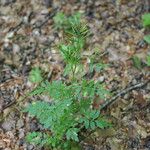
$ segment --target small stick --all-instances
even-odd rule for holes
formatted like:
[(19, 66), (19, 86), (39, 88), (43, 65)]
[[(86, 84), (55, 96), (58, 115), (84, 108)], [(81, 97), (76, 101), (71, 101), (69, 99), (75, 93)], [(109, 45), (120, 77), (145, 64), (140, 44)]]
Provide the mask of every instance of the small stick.
[(141, 83), (139, 83), (123, 90), (119, 92), (113, 97), (109, 100), (106, 100), (106, 103), (102, 104), (102, 107), (101, 105), (100, 110), (103, 110), (104, 109), (116, 101), (118, 97), (122, 97), (120, 96), (124, 95), (129, 92), (135, 89), (140, 88), (147, 85), (150, 81), (150, 79), (145, 82)]

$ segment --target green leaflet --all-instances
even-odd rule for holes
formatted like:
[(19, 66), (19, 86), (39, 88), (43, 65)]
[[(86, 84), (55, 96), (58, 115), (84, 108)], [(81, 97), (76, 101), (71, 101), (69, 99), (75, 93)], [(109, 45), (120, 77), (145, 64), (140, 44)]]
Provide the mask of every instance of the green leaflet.
[(149, 44), (150, 44), (150, 35), (146, 35), (148, 36), (144, 36), (144, 40)]
[(150, 13), (146, 13), (148, 14), (144, 14), (142, 17), (142, 22), (144, 27), (146, 27), (150, 26)]
[(70, 140), (71, 139), (77, 142), (79, 142), (78, 133), (79, 129), (77, 128), (71, 128), (67, 130), (66, 135), (67, 140)]
[[(148, 27), (149, 29), (150, 25), (150, 13), (147, 13), (143, 15), (142, 18), (142, 22), (144, 27)], [(144, 39), (149, 45), (150, 43), (150, 35), (146, 35), (145, 37), (144, 35)]]
[(149, 66), (150, 68), (150, 55), (148, 55), (146, 59), (146, 63), (148, 67)]
[(140, 58), (136, 56), (133, 57), (133, 62), (134, 66), (138, 69), (141, 69), (142, 68), (142, 64)]
[(34, 83), (38, 83), (42, 81), (43, 78), (42, 77), (41, 70), (37, 67), (35, 68), (33, 68), (30, 73), (29, 76), (29, 80)]

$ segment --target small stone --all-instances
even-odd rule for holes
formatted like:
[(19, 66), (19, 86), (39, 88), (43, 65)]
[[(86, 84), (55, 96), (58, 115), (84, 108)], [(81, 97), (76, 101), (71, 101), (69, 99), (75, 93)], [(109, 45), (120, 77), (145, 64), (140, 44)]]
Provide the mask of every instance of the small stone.
[(102, 76), (98, 78), (98, 81), (103, 82), (104, 82), (105, 78), (106, 77)]
[(108, 11), (104, 11), (101, 15), (101, 16), (103, 19), (107, 19), (109, 16), (109, 12)]
[(3, 121), (2, 128), (5, 129), (7, 131), (9, 131), (15, 128), (15, 120), (11, 119), (6, 120), (4, 123)]
[(29, 22), (29, 20), (28, 16), (24, 16), (23, 18), (23, 22), (26, 24), (30, 23)]
[(100, 6), (101, 5), (101, 1), (96, 1), (95, 4), (95, 6)]
[(24, 126), (24, 123), (22, 119), (19, 119), (17, 122), (16, 127), (20, 129), (21, 128)]
[(27, 148), (27, 150), (33, 150), (34, 148), (34, 146), (32, 145), (28, 145)]
[(40, 14), (45, 15), (49, 13), (49, 10), (47, 9), (45, 9), (40, 12), (42, 13)]
[(33, 29), (33, 35), (36, 36), (40, 36), (40, 34), (39, 30), (35, 29), (34, 31)]
[(48, 37), (49, 41), (52, 42), (55, 40), (55, 37), (52, 35)]
[(20, 52), (20, 48), (17, 44), (13, 44), (13, 53), (15, 54), (19, 52)]
[(24, 129), (19, 129), (19, 139), (21, 139), (25, 136)]
[(8, 32), (4, 40), (7, 42), (8, 40), (9, 39), (13, 37), (14, 36), (14, 32)]
[(125, 100), (128, 100), (129, 98), (129, 94), (125, 94), (124, 97)]
[(135, 79), (133, 79), (132, 83), (133, 85), (137, 84), (137, 80)]

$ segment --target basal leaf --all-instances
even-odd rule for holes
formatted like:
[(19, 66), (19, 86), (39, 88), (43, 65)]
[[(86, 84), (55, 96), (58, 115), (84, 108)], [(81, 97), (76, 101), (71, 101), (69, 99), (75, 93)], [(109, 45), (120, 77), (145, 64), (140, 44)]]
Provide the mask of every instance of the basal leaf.
[(90, 127), (93, 131), (94, 130), (96, 126), (94, 121), (91, 121), (90, 123)]
[(141, 69), (142, 67), (141, 61), (139, 57), (135, 56), (133, 56), (133, 61), (134, 65), (137, 69)]
[(148, 36), (144, 36), (144, 40), (149, 44), (150, 44), (150, 35), (146, 35)]
[(42, 81), (43, 78), (42, 77), (41, 70), (37, 67), (35, 68), (33, 68), (30, 73), (29, 76), (29, 80), (34, 83), (38, 83)]
[(145, 27), (150, 26), (150, 13), (146, 13), (148, 14), (144, 14), (142, 17), (143, 26)]
[(146, 59), (146, 62), (147, 66), (150, 66), (150, 55), (148, 55)]

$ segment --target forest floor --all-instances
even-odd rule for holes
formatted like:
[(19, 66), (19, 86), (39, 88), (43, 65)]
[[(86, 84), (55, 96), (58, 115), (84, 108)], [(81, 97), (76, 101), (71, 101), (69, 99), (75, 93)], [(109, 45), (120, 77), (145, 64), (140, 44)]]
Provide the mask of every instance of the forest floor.
[[(144, 1), (138, 0), (66, 0), (54, 0), (50, 6), (41, 0), (2, 0), (0, 3), (0, 114), (0, 150), (36, 150), (41, 149), (29, 144), (25, 142), (25, 137), (28, 132), (40, 130), (41, 126), (35, 118), (31, 118), (26, 114), (22, 113), (18, 107), (18, 102), (20, 107), (24, 107), (30, 102), (36, 100), (32, 97), (27, 97), (21, 101), (20, 100), (36, 86), (29, 81), (29, 73), (32, 68), (37, 66), (43, 69), (46, 73), (46, 79), (53, 80), (61, 79), (63, 70), (62, 60), (60, 56), (57, 52), (58, 50), (56, 46), (60, 41), (62, 37), (62, 32), (58, 32), (55, 28), (53, 21), (53, 17), (58, 12), (63, 12), (68, 15), (72, 14), (75, 12), (80, 12), (84, 14), (93, 37), (88, 38), (88, 47), (85, 54), (89, 56), (96, 48), (100, 54), (106, 53), (104, 55), (100, 55), (95, 59), (102, 60), (110, 65), (103, 73), (96, 73), (92, 75), (92, 79), (104, 81), (108, 88), (115, 93), (119, 93), (113, 104), (109, 105), (103, 110), (105, 115), (109, 116), (113, 122), (113, 127), (100, 132), (98, 136), (94, 135), (83, 142), (83, 149), (90, 150), (150, 150), (150, 82), (150, 68), (144, 65), (148, 53), (150, 53), (150, 47), (143, 41), (143, 37), (146, 32), (143, 28), (141, 22), (141, 17), (146, 11), (146, 7)], [(136, 55), (142, 60), (142, 67), (138, 70), (134, 65), (131, 58)], [(45, 100), (47, 97), (43, 97)]]

